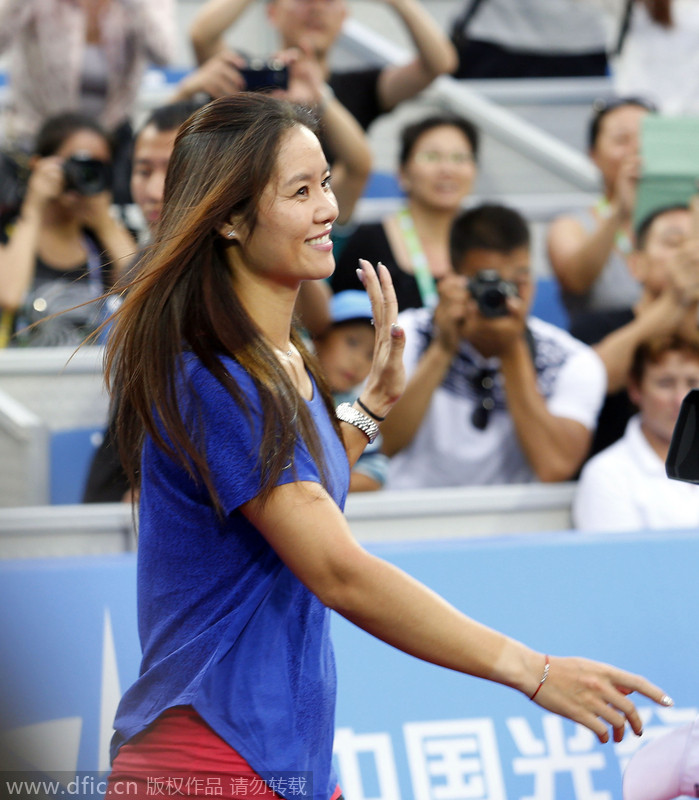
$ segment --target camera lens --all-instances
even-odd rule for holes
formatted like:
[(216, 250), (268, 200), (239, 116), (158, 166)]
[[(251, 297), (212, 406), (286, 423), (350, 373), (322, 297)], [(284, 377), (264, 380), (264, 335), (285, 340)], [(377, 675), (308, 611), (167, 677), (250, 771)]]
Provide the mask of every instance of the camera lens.
[(111, 184), (111, 165), (106, 162), (93, 158), (88, 154), (76, 153), (65, 161), (63, 167), (66, 186), (66, 190), (72, 190), (82, 195), (87, 196), (97, 194), (109, 188)]
[(487, 316), (493, 316), (504, 311), (506, 304), (506, 296), (500, 287), (486, 289), (479, 297), (479, 305), (483, 314)]

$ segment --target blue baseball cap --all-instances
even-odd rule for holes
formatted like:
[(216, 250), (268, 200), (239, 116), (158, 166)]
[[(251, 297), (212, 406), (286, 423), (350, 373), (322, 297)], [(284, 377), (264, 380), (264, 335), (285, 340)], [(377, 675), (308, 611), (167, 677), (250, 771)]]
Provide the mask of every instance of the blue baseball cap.
[(330, 311), (333, 324), (355, 320), (365, 320), (369, 322), (373, 319), (373, 313), (370, 300), (368, 294), (362, 290), (346, 290), (333, 295), (330, 302)]

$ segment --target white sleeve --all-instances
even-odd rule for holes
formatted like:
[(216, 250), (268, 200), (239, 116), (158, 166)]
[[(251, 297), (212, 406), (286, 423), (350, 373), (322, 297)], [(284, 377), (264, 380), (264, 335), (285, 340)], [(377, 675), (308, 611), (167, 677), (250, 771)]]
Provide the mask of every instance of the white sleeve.
[(552, 394), (547, 398), (547, 409), (555, 416), (576, 420), (592, 431), (596, 428), (598, 416), (604, 400), (607, 384), (606, 371), (602, 361), (592, 348), (584, 346), (572, 355), (562, 367), (556, 379)]
[(624, 475), (623, 462), (606, 458), (604, 452), (589, 461), (582, 470), (573, 501), (572, 512), (573, 527), (578, 530), (592, 532), (604, 532), (638, 530), (646, 526), (639, 509), (634, 503), (627, 475)]
[(404, 329), (406, 341), (403, 356), (403, 361), (406, 372), (406, 376), (408, 380), (415, 370), (420, 356), (420, 346), (421, 336), (418, 332), (418, 321), (424, 309), (407, 309), (398, 315), (397, 320), (397, 324)]

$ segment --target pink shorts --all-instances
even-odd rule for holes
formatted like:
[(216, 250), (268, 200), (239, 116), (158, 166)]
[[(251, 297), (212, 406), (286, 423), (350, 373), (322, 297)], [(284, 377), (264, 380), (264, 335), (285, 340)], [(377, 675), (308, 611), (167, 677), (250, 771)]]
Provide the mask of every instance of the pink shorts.
[[(168, 800), (172, 799), (203, 800), (214, 798), (225, 800), (279, 800), (280, 796), (254, 771), (243, 757), (226, 743), (197, 713), (191, 706), (179, 706), (167, 710), (148, 727), (121, 747), (113, 763), (105, 800)], [(294, 787), (287, 792), (288, 796), (303, 800), (312, 800), (311, 787), (304, 785), (302, 776), (290, 776), (279, 780), (296, 781)], [(338, 787), (329, 800), (340, 800), (342, 790)]]

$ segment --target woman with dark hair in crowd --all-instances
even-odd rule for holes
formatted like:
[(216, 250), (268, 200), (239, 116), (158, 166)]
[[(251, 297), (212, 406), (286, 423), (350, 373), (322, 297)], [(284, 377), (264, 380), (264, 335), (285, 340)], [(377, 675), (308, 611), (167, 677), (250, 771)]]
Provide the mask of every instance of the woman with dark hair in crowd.
[[(39, 132), (25, 193), (19, 209), (0, 218), (0, 345), (17, 344), (34, 346), (79, 344), (93, 330), (100, 318), (97, 303), (83, 304), (102, 295), (134, 256), (136, 245), (130, 233), (112, 213), (111, 172), (112, 156), (111, 141), (100, 125), (93, 118), (77, 113), (66, 113), (48, 119)], [(46, 320), (36, 327), (26, 327), (40, 320)], [(71, 313), (52, 316), (69, 308)]]
[(329, 278), (334, 266), (330, 233), (337, 214), (328, 168), (309, 111), (260, 94), (245, 93), (216, 100), (195, 113), (178, 135), (166, 178), (164, 209), (153, 244), (116, 317), (108, 346), (107, 371), (119, 401), (118, 436), (131, 476), (140, 486), (138, 593), (142, 662), (138, 679), (125, 694), (116, 715), (109, 797), (134, 794), (136, 782), (144, 799), (173, 776), (188, 778), (181, 791), (193, 797), (206, 780), (218, 779), (216, 796), (274, 796), (285, 791), (273, 775), (312, 777), (314, 799), (329, 800), (340, 795), (332, 765), (336, 671), (329, 635), (329, 609), (334, 609), (369, 632), (417, 657), (517, 688), (547, 708), (588, 725), (602, 741), (622, 738), (627, 719), (637, 734), (642, 722), (628, 694), (636, 690), (658, 702), (672, 702), (644, 679), (607, 665), (576, 658), (549, 658), (467, 618), (416, 581), (357, 545), (342, 513), (351, 467), (404, 387), (403, 331), (395, 324), (397, 305), (387, 269), (362, 262), (361, 273), (372, 302), (376, 334), (373, 365), (360, 399), (335, 409), (316, 365), (291, 323), (300, 282)]
[(347, 241), (338, 260), (337, 269), (331, 281), (333, 291), (360, 288), (355, 271), (358, 258), (366, 258), (375, 263), (382, 262), (389, 268), (400, 309), (433, 305), (436, 301), (436, 281), (451, 271), (449, 251), (449, 233), (452, 222), (472, 188), (477, 173), (478, 131), (468, 120), (452, 115), (437, 115), (410, 124), (402, 131), (399, 158), (399, 179), (406, 196), (404, 206), (380, 222), (361, 224)]
[(595, 104), (588, 131), (588, 145), (590, 158), (599, 170), (602, 183), (602, 194), (592, 207), (562, 215), (553, 221), (547, 232), (548, 257), (554, 274), (561, 288), (561, 295), (573, 325), (579, 316), (588, 312), (616, 309), (633, 304), (640, 297), (641, 287), (628, 269), (628, 257), (633, 248), (632, 224), (640, 166), (639, 150), (642, 119), (655, 108), (641, 98), (626, 97)]

